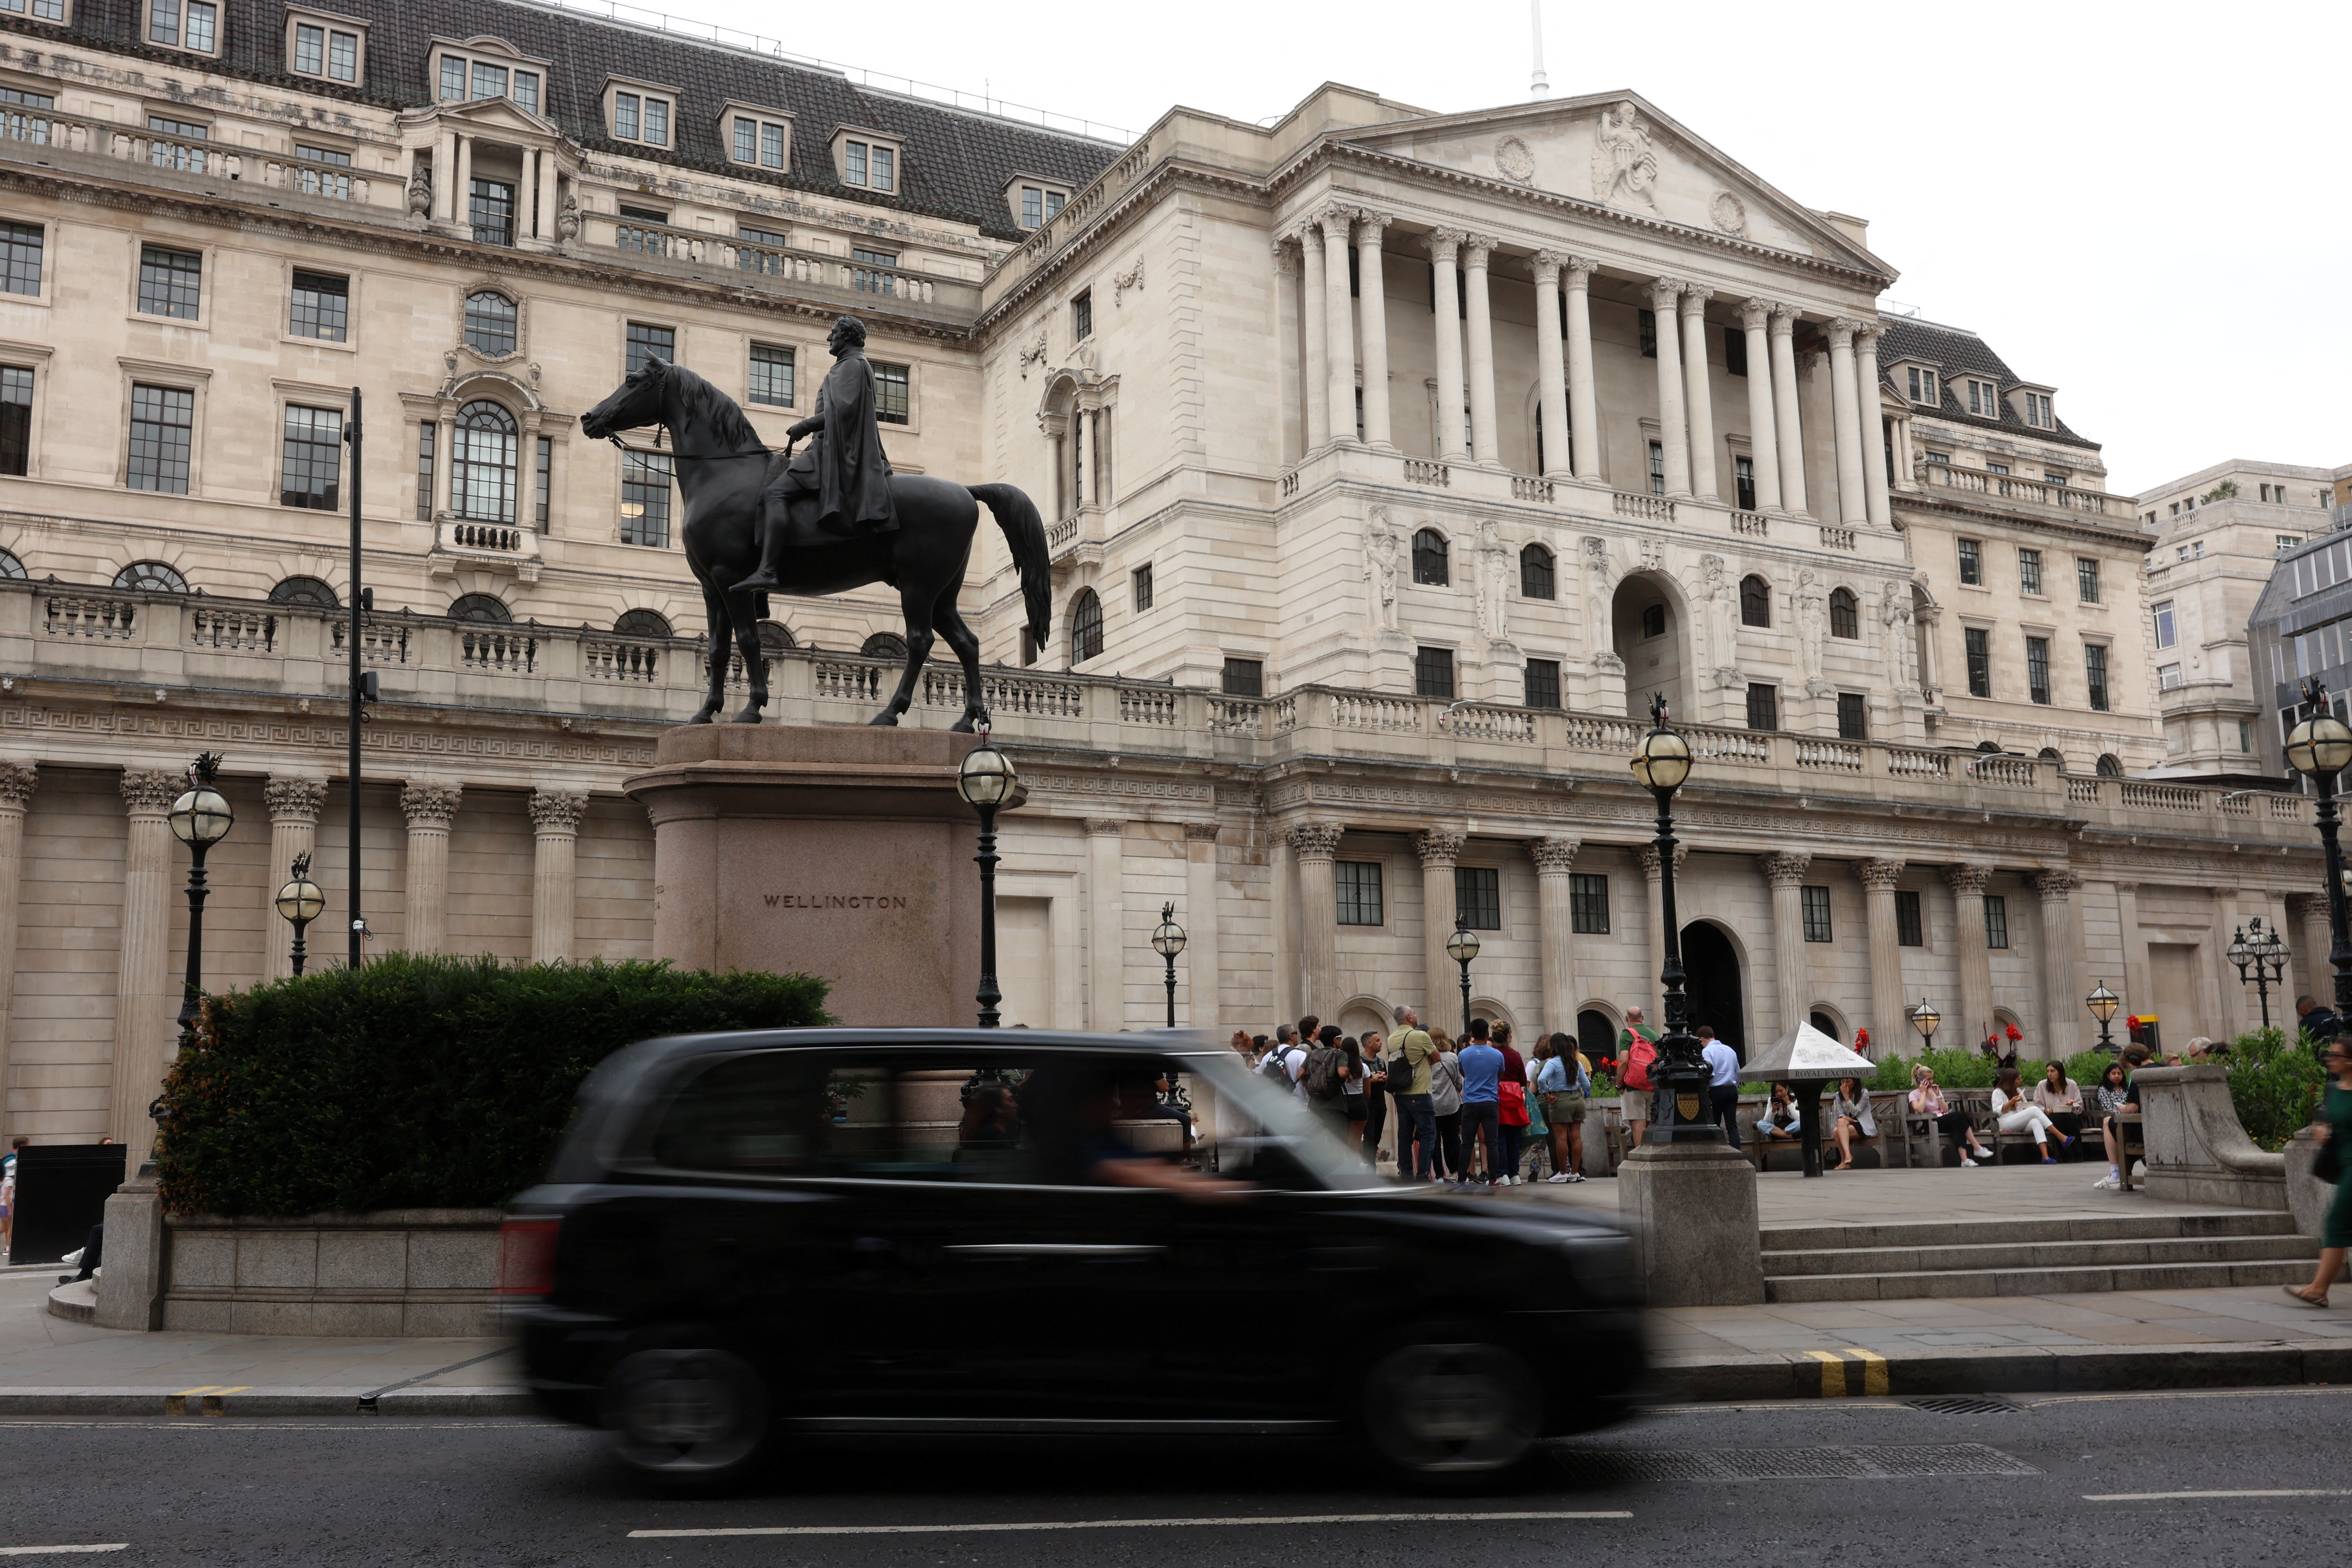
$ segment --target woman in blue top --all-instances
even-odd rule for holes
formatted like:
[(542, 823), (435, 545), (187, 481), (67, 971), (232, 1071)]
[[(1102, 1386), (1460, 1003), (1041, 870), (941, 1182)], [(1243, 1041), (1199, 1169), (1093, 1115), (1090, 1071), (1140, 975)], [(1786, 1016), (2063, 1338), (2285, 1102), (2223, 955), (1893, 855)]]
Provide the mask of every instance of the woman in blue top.
[(1557, 1032), (1536, 1047), (1540, 1063), (1535, 1087), (1549, 1125), (1554, 1171), (1548, 1180), (1551, 1184), (1582, 1183), (1582, 1124), (1591, 1078), (1568, 1036)]
[[(2305, 1288), (2284, 1287), (2286, 1293), (2312, 1307), (2327, 1307), (2329, 1286), (2343, 1270), (2348, 1250), (2352, 1250), (2352, 1172), (2341, 1172), (2323, 1226), (2323, 1248), (2313, 1282)], [(2352, 1147), (2352, 1044), (2339, 1038), (2326, 1043), (2321, 1063), (2336, 1080), (2327, 1088), (2315, 1138), (2336, 1152), (2339, 1168)]]

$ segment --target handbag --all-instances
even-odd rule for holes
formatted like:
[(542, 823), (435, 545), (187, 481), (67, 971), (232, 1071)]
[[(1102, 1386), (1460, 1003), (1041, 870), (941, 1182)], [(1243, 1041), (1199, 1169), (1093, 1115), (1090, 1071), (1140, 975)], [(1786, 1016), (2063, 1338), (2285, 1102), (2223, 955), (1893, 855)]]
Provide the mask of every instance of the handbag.
[(1505, 1126), (1527, 1126), (1529, 1121), (1525, 1085), (1507, 1079), (1498, 1085), (1498, 1122)]
[(2328, 1141), (2317, 1144), (2311, 1172), (2315, 1177), (2331, 1185), (2340, 1183), (2342, 1173), (2341, 1156), (2335, 1138), (2332, 1134)]

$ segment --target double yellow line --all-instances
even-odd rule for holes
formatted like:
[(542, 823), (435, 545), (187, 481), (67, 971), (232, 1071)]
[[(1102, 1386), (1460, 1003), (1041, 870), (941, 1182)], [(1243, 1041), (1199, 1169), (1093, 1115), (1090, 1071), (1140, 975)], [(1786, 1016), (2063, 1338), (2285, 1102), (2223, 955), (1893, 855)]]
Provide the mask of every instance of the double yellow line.
[(225, 1414), (222, 1401), (224, 1395), (248, 1390), (254, 1385), (203, 1385), (164, 1395), (164, 1414), (168, 1416), (183, 1416), (191, 1414), (187, 1402), (194, 1396), (200, 1401), (195, 1414), (205, 1416), (219, 1416)]
[[(1887, 1363), (1883, 1356), (1862, 1348), (1847, 1347), (1840, 1351), (1814, 1350), (1805, 1353), (1821, 1363), (1821, 1396), (1826, 1398), (1844, 1397), (1852, 1395), (1884, 1396), (1889, 1393)], [(1853, 1373), (1858, 1370), (1861, 1374), (1857, 1388)]]

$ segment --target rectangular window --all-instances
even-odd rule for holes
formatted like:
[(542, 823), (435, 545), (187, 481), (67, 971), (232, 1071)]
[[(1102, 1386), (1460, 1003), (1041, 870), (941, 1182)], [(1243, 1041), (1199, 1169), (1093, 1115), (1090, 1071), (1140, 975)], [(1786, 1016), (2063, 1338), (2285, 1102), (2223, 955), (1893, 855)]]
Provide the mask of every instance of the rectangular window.
[(1989, 698), (1992, 695), (1990, 669), (1989, 629), (1969, 626), (1964, 630), (1969, 693), (1973, 697)]
[(1997, 419), (1999, 416), (1998, 390), (1994, 384), (1970, 379), (1967, 384), (1969, 410), (1971, 416)]
[(1454, 698), (1454, 672), (1453, 651), (1447, 648), (1423, 647), (1417, 648), (1414, 668), (1416, 696), (1433, 698), (1450, 701)]
[[(347, 152), (297, 143), (295, 154), (307, 163), (289, 169), (298, 188), (305, 195), (348, 200), (352, 196), (351, 156)], [(326, 167), (313, 167), (310, 164), (322, 164)]]
[(2041, 595), (2042, 592), (2042, 554), (2039, 550), (2019, 549), (2018, 561), (2021, 593), (2032, 595)]
[(649, 97), (644, 100), (644, 127), (643, 139), (648, 145), (667, 146), (669, 140), (669, 103), (664, 100)]
[(323, 75), (325, 68), (325, 29), (320, 26), (298, 23), (295, 28), (295, 45), (292, 68), (298, 73), (316, 76)]
[(2252, 731), (2251, 722), (2241, 721), (2237, 726), (2237, 750), (2242, 752), (2251, 753), (2252, 750)]
[(640, 136), (640, 110), (641, 101), (637, 95), (629, 93), (616, 93), (614, 97), (614, 136), (619, 140), (636, 141)]
[(1908, 371), (1909, 389), (1909, 399), (1914, 405), (1940, 405), (1940, 393), (1937, 373), (1933, 370), (1911, 366)]
[(1470, 929), (1497, 931), (1502, 929), (1498, 868), (1486, 867), (1456, 867), (1454, 871), (1455, 897), (1458, 923)]
[(1042, 226), (1044, 220), (1044, 193), (1041, 187), (1023, 185), (1020, 195), (1021, 224), (1024, 228), (1033, 229)]
[(2182, 668), (2178, 662), (2160, 665), (2157, 670), (2160, 690), (2169, 690), (2177, 689), (2182, 684)]
[(2052, 702), (2048, 638), (2028, 637), (2025, 640), (2026, 658), (2029, 679), (2029, 693), (2032, 702), (2047, 706)]
[(348, 278), (297, 269), (293, 274), (289, 324), (289, 335), (339, 342), (346, 340), (348, 321)]
[(877, 417), (878, 422), (903, 425), (910, 423), (909, 369), (907, 365), (874, 362)]
[(189, 389), (133, 384), (126, 483), (129, 489), (179, 494), (189, 493), (194, 393)]
[(1748, 374), (1748, 346), (1746, 332), (1742, 328), (1727, 326), (1723, 331), (1725, 357), (1727, 374), (1744, 377)]
[(208, 153), (201, 143), (208, 139), (209, 128), (205, 124), (184, 121), (151, 113), (146, 121), (149, 131), (158, 133), (149, 142), (149, 161), (152, 166), (198, 174), (206, 173), (208, 166)]
[(330, 30), (326, 73), (331, 79), (351, 83), (356, 80), (359, 38), (358, 34), (339, 30)]
[(551, 528), (552, 437), (541, 436), (536, 439), (534, 518), (537, 532), (547, 534)]
[(151, 0), (147, 33), (148, 42), (175, 47), (179, 43), (181, 27), (179, 0)]
[(782, 407), (792, 407), (795, 394), (795, 351), (791, 348), (755, 343), (751, 346), (749, 400), (754, 404)]
[(1973, 539), (1962, 538), (1958, 541), (1958, 559), (1959, 581), (1966, 585), (1981, 585), (1983, 581), (1981, 542)]
[(217, 6), (207, 0), (189, 0), (186, 8), (185, 47), (192, 51), (212, 53), (216, 48)]
[(475, 100), (500, 99), (506, 95), (508, 74), (506, 68), (489, 62), (476, 60), (473, 65), (469, 97)]
[(2303, 542), (2300, 535), (2279, 534), (2274, 536), (2274, 552), (2284, 552), (2293, 548)]
[(1949, 465), (1950, 458), (1949, 453), (1931, 449), (1925, 453), (1926, 461), (1932, 464)]
[(26, 367), (0, 366), (0, 474), (23, 477), (29, 471), (29, 431), (36, 372)]
[(46, 231), (39, 226), (0, 222), (0, 289), (10, 293), (37, 296), (41, 289)]
[(1826, 886), (1803, 886), (1800, 888), (1803, 941), (1814, 943), (1826, 943), (1833, 941), (1832, 932), (1830, 890)]
[(471, 181), (468, 215), (473, 239), (478, 244), (506, 247), (513, 244), (515, 211), (515, 186), (509, 183), (476, 178)]
[(1754, 462), (1751, 457), (1738, 454), (1734, 459), (1736, 504), (1739, 510), (1752, 511), (1757, 508)]
[(1377, 861), (1334, 861), (1339, 925), (1379, 927), (1385, 922), (1381, 863)]
[(790, 245), (790, 236), (782, 232), (767, 230), (739, 224), (737, 250), (739, 268), (776, 276), (785, 276), (790, 265), (786, 257), (752, 247), (768, 247), (779, 253)]
[(1637, 312), (1637, 324), (1640, 353), (1644, 357), (1656, 358), (1658, 354), (1657, 319), (1654, 311), (1641, 308)]
[(1530, 658), (1526, 663), (1523, 679), (1525, 706), (1531, 709), (1556, 710), (1561, 708), (1560, 667), (1558, 660)]
[(2173, 601), (2168, 600), (2153, 605), (2153, 616), (2155, 646), (2159, 649), (2174, 647), (2176, 640), (2175, 606)]
[(866, 143), (852, 140), (844, 142), (844, 180), (845, 184), (864, 187), (867, 183), (867, 162), (868, 147)]
[(872, 189), (887, 194), (895, 190), (895, 152), (890, 147), (877, 145), (872, 150)]
[(1605, 874), (1570, 873), (1571, 933), (1576, 934), (1608, 934), (1611, 931), (1609, 880)]
[(196, 319), (200, 313), (202, 259), (200, 254), (151, 245), (142, 247), (137, 310), (143, 313), (189, 320)]
[(1152, 607), (1154, 595), (1153, 570), (1149, 563), (1136, 568), (1131, 574), (1131, 592), (1134, 611), (1139, 614), (1148, 611)]
[[(56, 103), (52, 95), (0, 86), (0, 138), (47, 145), (49, 140), (50, 123), (46, 114), (27, 110), (51, 110)], [(5, 8), (5, 0), (0, 0), (0, 8)]]
[(437, 427), (434, 421), (421, 421), (418, 426), (415, 509), (415, 514), (417, 521), (432, 521), (433, 506)]
[(340, 411), (289, 405), (286, 408), (281, 457), (281, 505), (333, 511), (338, 504), (341, 426)]
[(1664, 451), (1662, 442), (1653, 441), (1648, 443), (1648, 460), (1651, 494), (1662, 496), (1666, 493)]
[(2045, 470), (2044, 481), (2055, 487), (2063, 488), (2069, 483), (2069, 476), (2065, 473)]
[(1924, 928), (1920, 894), (1915, 890), (1896, 889), (1895, 899), (1898, 946), (1924, 947)]
[(781, 170), (786, 167), (787, 144), (784, 126), (779, 123), (761, 122), (760, 163), (763, 167)]
[(519, 105), (535, 114), (540, 112), (541, 98), (540, 89), (541, 79), (539, 73), (517, 69), (513, 75), (512, 100)]
[(625, 453), (620, 510), (620, 535), (622, 543), (660, 547), (668, 545), (673, 469), (672, 456), (663, 453), (642, 453), (632, 450)]
[(634, 374), (654, 357), (667, 363), (674, 363), (676, 355), (676, 331), (671, 328), (631, 321), (626, 326), (625, 374)]
[(467, 79), (467, 61), (462, 57), (446, 54), (441, 57), (439, 80), (439, 96), (442, 101), (462, 101), (466, 95), (466, 85)]
[(738, 116), (732, 120), (732, 155), (735, 161), (749, 163), (757, 160), (758, 122), (753, 119)]
[(2087, 644), (2085, 647), (2085, 669), (2090, 708), (2095, 711), (2109, 711), (2107, 647), (2098, 644)]
[(2026, 422), (2031, 426), (2046, 429), (2054, 427), (2051, 398), (2038, 394), (2027, 393), (2025, 396), (2026, 409)]
[(1987, 894), (1983, 899), (1987, 945), (1990, 949), (2006, 949), (2010, 946), (2005, 896)]
[(1748, 729), (1759, 731), (1774, 731), (1778, 729), (1777, 687), (1767, 683), (1749, 683), (1747, 688), (1747, 721)]
[(2100, 603), (2100, 575), (2098, 560), (2091, 558), (2077, 558), (2078, 595), (2080, 602), (2086, 604)]
[(1072, 321), (1074, 340), (1083, 341), (1091, 335), (1093, 328), (1093, 314), (1090, 290), (1078, 294), (1072, 301)]
[(1844, 740), (1862, 741), (1868, 738), (1865, 696), (1858, 692), (1840, 692), (1837, 698), (1838, 737)]
[(1223, 695), (1255, 699), (1263, 698), (1265, 689), (1262, 660), (1227, 656), (1223, 660), (1221, 688)]

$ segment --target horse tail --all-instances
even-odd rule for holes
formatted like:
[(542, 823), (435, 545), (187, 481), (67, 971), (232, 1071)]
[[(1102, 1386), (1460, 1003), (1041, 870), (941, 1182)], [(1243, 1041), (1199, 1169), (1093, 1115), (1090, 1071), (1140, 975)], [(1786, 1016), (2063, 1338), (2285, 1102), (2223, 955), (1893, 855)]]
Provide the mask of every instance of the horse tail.
[(1035, 647), (1045, 647), (1051, 621), (1051, 594), (1048, 542), (1041, 514), (1024, 491), (1008, 484), (985, 484), (967, 487), (973, 497), (990, 509), (1004, 535), (1020, 575), (1028, 628)]

